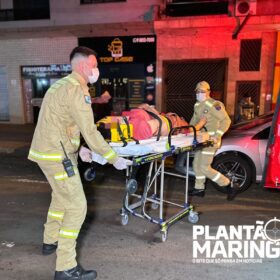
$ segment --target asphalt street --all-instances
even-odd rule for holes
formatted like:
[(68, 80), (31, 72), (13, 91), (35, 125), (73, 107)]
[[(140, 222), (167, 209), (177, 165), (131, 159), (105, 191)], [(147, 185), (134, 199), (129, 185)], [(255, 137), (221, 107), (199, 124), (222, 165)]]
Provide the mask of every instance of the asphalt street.
[[(169, 229), (167, 241), (162, 243), (158, 225), (151, 224), (148, 220), (130, 216), (127, 226), (121, 225), (120, 211), (122, 204), (125, 186), (125, 177), (123, 173), (115, 170), (110, 166), (97, 167), (97, 177), (92, 183), (84, 183), (88, 204), (88, 213), (78, 240), (78, 261), (87, 269), (96, 269), (98, 273), (98, 279), (137, 280), (143, 279), (160, 280), (183, 280), (190, 279), (194, 280), (239, 279), (257, 280), (264, 279), (276, 280), (280, 279), (279, 257), (275, 258), (267, 256), (249, 261), (235, 261), (229, 262), (227, 258), (200, 258), (199, 262), (193, 255), (193, 224), (189, 223), (186, 217), (180, 220)], [(55, 267), (55, 255), (42, 256), (41, 251), (43, 228), (50, 199), (50, 188), (39, 168), (33, 163), (27, 160), (27, 153), (33, 130), (33, 126), (21, 126), (10, 128), (6, 126), (0, 126), (0, 259), (0, 279), (7, 280), (46, 280), (53, 279)], [(260, 185), (253, 184), (247, 191), (241, 194), (233, 202), (228, 202), (224, 194), (208, 186), (205, 198), (193, 198), (191, 202), (200, 214), (200, 218), (196, 226), (209, 226), (211, 235), (214, 237), (220, 227), (256, 225), (256, 220), (266, 222), (275, 217), (279, 218), (280, 202), (279, 198), (280, 192), (263, 189)], [(165, 198), (181, 204), (184, 198), (184, 180), (177, 178), (166, 176)], [(176, 214), (179, 210), (174, 206), (167, 206), (164, 212), (166, 217)], [(155, 217), (159, 214), (156, 210), (152, 210)], [(274, 247), (279, 250), (280, 245), (276, 243)], [(205, 241), (206, 236), (202, 236), (201, 242)], [(228, 244), (222, 237), (223, 243)]]

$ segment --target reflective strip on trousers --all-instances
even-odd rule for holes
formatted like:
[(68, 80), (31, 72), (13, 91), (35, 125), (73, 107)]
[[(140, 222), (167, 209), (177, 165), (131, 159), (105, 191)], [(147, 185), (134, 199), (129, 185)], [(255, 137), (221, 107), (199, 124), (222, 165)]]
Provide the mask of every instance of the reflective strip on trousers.
[(49, 210), (48, 213), (48, 217), (49, 217), (55, 220), (59, 220), (59, 221), (63, 220), (64, 212), (60, 212), (54, 211)]
[(207, 133), (211, 136), (215, 135), (215, 132), (214, 131), (210, 131)]
[(197, 180), (201, 180), (206, 178), (206, 176), (197, 176), (195, 177)]
[(202, 151), (202, 154), (205, 155), (214, 155), (215, 153), (216, 152)]
[(112, 159), (116, 154), (113, 150), (110, 150), (110, 151), (104, 154), (103, 157), (108, 160)]
[[(62, 181), (60, 180), (64, 180), (68, 178), (69, 178), (66, 172), (67, 171), (62, 171), (64, 172), (56, 173), (54, 176), (55, 180)], [(78, 170), (75, 166), (74, 168), (74, 173), (77, 174), (78, 174)]]
[(217, 173), (212, 179), (212, 181), (217, 182), (215, 181), (219, 181), (217, 180), (221, 177), (221, 173)]
[(78, 237), (79, 232), (78, 230), (74, 230), (60, 229), (59, 234), (59, 236), (66, 238), (75, 239)]
[(222, 136), (224, 133), (224, 132), (220, 130), (216, 130), (218, 131), (216, 132)]
[(41, 160), (57, 161), (61, 161), (62, 159), (62, 155), (60, 154), (51, 154), (43, 153), (32, 150), (29, 151), (29, 156), (36, 159)]

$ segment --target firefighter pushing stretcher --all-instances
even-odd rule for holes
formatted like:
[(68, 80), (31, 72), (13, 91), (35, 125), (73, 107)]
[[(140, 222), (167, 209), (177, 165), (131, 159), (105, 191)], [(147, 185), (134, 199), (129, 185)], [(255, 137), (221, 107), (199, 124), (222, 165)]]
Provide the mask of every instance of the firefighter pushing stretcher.
[[(97, 277), (97, 273), (93, 270), (86, 271), (76, 263), (76, 241), (87, 212), (87, 204), (77, 165), (77, 159), (80, 142), (80, 134), (82, 134), (90, 149), (101, 155), (118, 169), (124, 169), (132, 162), (118, 156), (107, 143), (97, 129), (94, 120), (91, 104), (91, 100), (87, 83), (95, 83), (99, 76), (96, 55), (93, 50), (83, 47), (77, 47), (69, 54), (73, 73), (53, 84), (47, 92), (43, 101), (28, 157), (29, 159), (38, 163), (52, 188), (52, 198), (45, 226), (42, 254), (47, 255), (56, 251), (57, 256), (56, 265), (55, 280), (79, 279), (92, 280)], [(79, 152), (83, 161), (91, 161), (91, 151), (82, 147)]]

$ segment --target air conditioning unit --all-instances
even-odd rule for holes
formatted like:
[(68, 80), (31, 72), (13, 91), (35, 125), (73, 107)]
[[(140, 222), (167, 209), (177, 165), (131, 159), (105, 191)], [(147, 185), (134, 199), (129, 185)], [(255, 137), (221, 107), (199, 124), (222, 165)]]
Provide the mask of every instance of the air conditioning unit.
[(256, 15), (256, 12), (257, 0), (236, 0), (235, 7), (235, 16), (245, 16), (248, 14), (252, 15)]

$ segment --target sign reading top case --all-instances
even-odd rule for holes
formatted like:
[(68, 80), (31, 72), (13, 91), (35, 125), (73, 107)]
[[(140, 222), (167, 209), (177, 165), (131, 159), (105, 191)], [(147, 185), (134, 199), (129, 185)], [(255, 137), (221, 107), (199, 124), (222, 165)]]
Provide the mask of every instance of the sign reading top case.
[(148, 35), (144, 36), (130, 36), (108, 37), (99, 37), (83, 38), (79, 38), (79, 46), (86, 46), (96, 51), (99, 59), (101, 63), (154, 63), (156, 60), (156, 37), (152, 35)]

